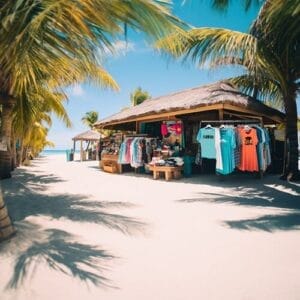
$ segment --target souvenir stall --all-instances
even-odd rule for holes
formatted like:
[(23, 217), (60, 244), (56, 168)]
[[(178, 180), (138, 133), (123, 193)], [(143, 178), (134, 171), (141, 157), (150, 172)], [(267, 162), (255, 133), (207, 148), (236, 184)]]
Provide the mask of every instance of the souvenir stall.
[(72, 138), (73, 142), (73, 153), (77, 152), (76, 151), (76, 142), (80, 141), (80, 161), (92, 160), (96, 160), (97, 158), (97, 150), (98, 144), (101, 138), (104, 136), (97, 131), (95, 130), (89, 130), (79, 134)]
[[(162, 171), (166, 179), (179, 178), (182, 172), (186, 177), (192, 173), (207, 173), (212, 172), (218, 174), (226, 175), (236, 172), (251, 172), (262, 175), (272, 165), (272, 161), (276, 163), (273, 150), (273, 133), (277, 126), (284, 121), (285, 115), (281, 112), (271, 108), (252, 98), (244, 95), (224, 81), (183, 91), (145, 101), (141, 104), (128, 109), (96, 123), (96, 127), (118, 130), (130, 130), (139, 136), (124, 137), (118, 153), (118, 165), (130, 165), (135, 169), (144, 167), (146, 171), (153, 172), (153, 177), (157, 179)], [(171, 171), (171, 167), (176, 167), (176, 171)], [(284, 157), (282, 152), (278, 157)], [(167, 171), (162, 168), (167, 166)]]
[(102, 139), (100, 142), (99, 147), (99, 167), (105, 171), (107, 172), (114, 173), (121, 173), (122, 171), (122, 166), (118, 163), (118, 159), (120, 147), (123, 140), (123, 134), (121, 133), (116, 133), (112, 135)]

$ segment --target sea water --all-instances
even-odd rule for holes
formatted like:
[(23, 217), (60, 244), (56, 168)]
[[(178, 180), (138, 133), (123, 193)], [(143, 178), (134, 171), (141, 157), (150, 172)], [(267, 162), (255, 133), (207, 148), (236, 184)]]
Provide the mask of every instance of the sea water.
[(44, 150), (41, 152), (41, 156), (45, 156), (58, 155), (66, 155), (66, 150)]
[[(68, 150), (58, 150), (55, 149), (51, 150), (44, 150), (41, 152), (41, 156), (45, 156), (58, 155), (66, 155), (66, 151)], [(79, 151), (75, 151), (75, 153), (79, 153)]]

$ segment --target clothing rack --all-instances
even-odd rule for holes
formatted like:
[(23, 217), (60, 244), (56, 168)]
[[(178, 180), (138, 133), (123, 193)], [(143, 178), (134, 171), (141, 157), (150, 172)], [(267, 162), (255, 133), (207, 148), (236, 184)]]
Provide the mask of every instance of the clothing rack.
[[(256, 124), (261, 125), (262, 128), (263, 126), (263, 124), (261, 120), (250, 120), (243, 119), (241, 120), (210, 120), (200, 121), (199, 128), (201, 128), (202, 124), (239, 124), (244, 124), (251, 125)], [(263, 171), (261, 170), (260, 169), (258, 173), (260, 178), (261, 180), (263, 177)]]
[(204, 124), (211, 124), (209, 123), (218, 124), (251, 124), (258, 124), (262, 126), (262, 125), (261, 121), (257, 120), (247, 120), (244, 119), (240, 120), (210, 120), (200, 121), (199, 129), (200, 127), (201, 129), (201, 125)]
[(137, 137), (149, 137), (149, 134), (127, 134), (129, 135), (125, 135), (124, 138), (129, 138), (134, 137), (132, 138)]

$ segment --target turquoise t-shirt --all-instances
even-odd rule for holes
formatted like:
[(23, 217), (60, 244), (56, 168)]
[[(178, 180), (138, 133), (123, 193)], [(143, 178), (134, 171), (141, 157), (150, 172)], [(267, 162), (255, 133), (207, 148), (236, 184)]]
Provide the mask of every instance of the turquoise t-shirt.
[(215, 139), (215, 128), (211, 127), (204, 127), (199, 130), (197, 136), (197, 140), (201, 145), (201, 156), (204, 158), (214, 159), (216, 158)]
[(235, 167), (234, 150), (236, 146), (236, 139), (234, 130), (231, 128), (221, 128), (220, 131), (220, 137), (222, 161), (223, 168), (222, 170), (218, 169), (217, 168), (217, 172), (224, 175), (232, 173), (234, 171)]

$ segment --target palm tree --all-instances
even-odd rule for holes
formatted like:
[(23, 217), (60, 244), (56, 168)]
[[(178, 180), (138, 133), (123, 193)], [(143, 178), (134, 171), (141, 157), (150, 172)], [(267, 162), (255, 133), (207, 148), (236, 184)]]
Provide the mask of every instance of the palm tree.
[(286, 139), (289, 149), (288, 159), (283, 171), (282, 179), (299, 180), (298, 158), (297, 117), (296, 96), (299, 91), (300, 63), (300, 4), (296, 1), (288, 1), (274, 0), (265, 2), (249, 33), (243, 33), (220, 28), (202, 28), (189, 30), (185, 33), (176, 33), (161, 41), (158, 46), (176, 57), (183, 57), (187, 59), (191, 59), (201, 66), (205, 63), (209, 63), (213, 67), (223, 65), (243, 65), (247, 71), (243, 76), (230, 79), (233, 83), (242, 89), (242, 91), (253, 96), (258, 96), (262, 100), (281, 102), (286, 114)]
[(84, 117), (81, 118), (83, 119), (81, 119), (83, 123), (92, 129), (94, 124), (94, 123), (98, 121), (98, 112), (94, 111), (90, 111), (85, 113)]
[(135, 89), (133, 93), (130, 94), (130, 97), (132, 106), (135, 106), (140, 104), (147, 99), (149, 99), (151, 97), (149, 93), (146, 91), (145, 90), (143, 91), (141, 87), (139, 87)]
[[(32, 151), (38, 154), (38, 152), (42, 150), (41, 145), (44, 144), (48, 144), (46, 137), (48, 130), (47, 126), (51, 126), (51, 114), (53, 113), (64, 122), (67, 127), (71, 127), (71, 123), (63, 104), (67, 99), (65, 94), (57, 91), (48, 90), (41, 87), (38, 93), (31, 91), (19, 98), (17, 104), (14, 108), (13, 115), (13, 134), (16, 140), (18, 140), (19, 147), (18, 156), (20, 159), (19, 163), (22, 163), (26, 157), (26, 150), (30, 147)], [(35, 134), (38, 130), (40, 134)], [(41, 132), (45, 132), (45, 137)]]
[[(116, 84), (107, 72), (101, 67), (99, 53), (110, 51), (114, 53), (113, 42), (122, 31), (125, 24), (138, 30), (142, 30), (154, 38), (161, 37), (181, 23), (170, 14), (169, 7), (166, 2), (153, 0), (149, 1), (143, 0), (126, 1), (120, 0), (111, 1), (101, 0), (60, 1), (54, 0), (33, 0), (7, 1), (1, 0), (0, 5), (0, 16), (1, 20), (0, 37), (0, 101), (2, 107), (2, 126), (0, 132), (0, 136), (6, 147), (5, 151), (0, 151), (0, 178), (10, 177), (11, 161), (11, 133), (12, 111), (19, 97), (33, 88), (37, 90), (45, 78), (50, 78), (53, 83), (63, 86), (92, 78), (102, 85), (116, 88)], [(87, 78), (86, 74), (91, 74)]]

